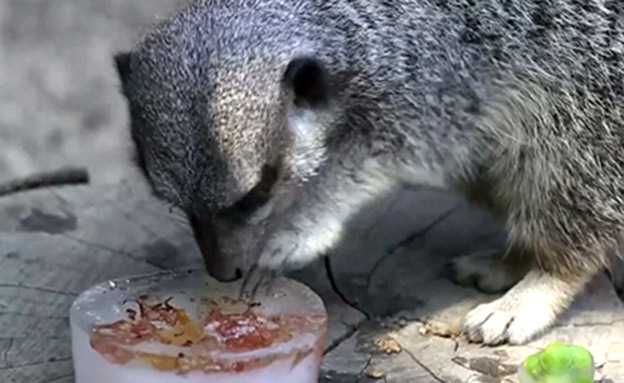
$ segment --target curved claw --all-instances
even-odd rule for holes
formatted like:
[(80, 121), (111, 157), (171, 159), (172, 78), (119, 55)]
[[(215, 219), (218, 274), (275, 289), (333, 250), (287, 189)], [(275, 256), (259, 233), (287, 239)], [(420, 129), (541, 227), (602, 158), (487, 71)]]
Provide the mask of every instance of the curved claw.
[(251, 302), (257, 297), (259, 292), (264, 285), (265, 288), (265, 294), (269, 295), (272, 289), (273, 282), (277, 276), (277, 273), (257, 266), (255, 266), (246, 274), (239, 293), (239, 299), (244, 299)]
[(253, 265), (250, 269), (244, 276), (243, 282), (242, 282), (239, 294), (239, 299), (249, 298), (252, 292), (256, 290), (259, 284), (261, 279), (261, 274), (258, 265)]

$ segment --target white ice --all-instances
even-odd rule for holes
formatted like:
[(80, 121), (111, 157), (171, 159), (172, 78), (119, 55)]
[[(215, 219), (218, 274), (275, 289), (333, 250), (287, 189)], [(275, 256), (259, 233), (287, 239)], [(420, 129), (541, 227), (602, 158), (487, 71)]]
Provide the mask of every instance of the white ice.
[[(142, 295), (147, 295), (159, 302), (173, 296), (172, 305), (183, 309), (196, 319), (206, 314), (207, 307), (201, 298), (232, 297), (237, 296), (240, 284), (222, 284), (213, 280), (204, 273), (196, 272), (172, 272), (155, 276), (135, 278), (111, 282), (97, 286), (80, 295), (72, 307), (70, 317), (72, 332), (72, 346), (76, 383), (279, 383), (317, 383), (323, 350), (317, 349), (323, 342), (318, 339), (326, 334), (296, 334), (292, 341), (269, 348), (246, 353), (221, 355), (222, 359), (247, 359), (264, 354), (293, 354), (290, 358), (279, 359), (268, 366), (238, 373), (207, 373), (196, 371), (182, 375), (175, 373), (158, 371), (139, 361), (123, 365), (113, 364), (90, 347), (90, 336), (93, 326), (126, 318), (126, 308), (136, 309), (135, 300)], [(262, 303), (260, 312), (265, 315), (285, 314), (302, 315), (326, 315), (322, 301), (309, 288), (285, 278), (276, 281), (270, 295), (261, 296), (258, 300)], [(180, 350), (172, 346), (155, 345), (159, 355), (176, 355)], [(294, 364), (297, 353), (302, 350), (313, 350), (308, 356)], [(154, 349), (154, 345), (140, 345), (143, 350)]]

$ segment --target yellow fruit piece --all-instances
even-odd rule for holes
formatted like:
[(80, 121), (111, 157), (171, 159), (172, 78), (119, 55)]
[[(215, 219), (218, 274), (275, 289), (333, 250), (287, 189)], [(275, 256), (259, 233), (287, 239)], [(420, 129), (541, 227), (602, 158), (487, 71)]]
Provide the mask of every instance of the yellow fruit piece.
[(160, 371), (167, 372), (178, 370), (179, 366), (178, 358), (165, 356), (161, 356), (150, 354), (141, 354), (140, 358), (142, 359), (149, 365), (155, 369)]
[(196, 324), (192, 322), (188, 316), (183, 310), (179, 310), (178, 319), (179, 317), (179, 324), (172, 330), (161, 334), (161, 337), (164, 343), (170, 344), (176, 346), (182, 346), (194, 344), (200, 340), (202, 336), (202, 330)]

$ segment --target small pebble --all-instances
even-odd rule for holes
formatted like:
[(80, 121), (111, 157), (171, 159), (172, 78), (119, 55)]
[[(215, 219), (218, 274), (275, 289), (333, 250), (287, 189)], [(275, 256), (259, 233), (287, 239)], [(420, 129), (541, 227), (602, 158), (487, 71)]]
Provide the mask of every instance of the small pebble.
[(397, 354), (402, 352), (402, 348), (398, 342), (394, 340), (390, 339), (385, 339), (387, 340), (379, 340), (375, 342), (376, 345), (379, 351), (385, 352), (387, 354)]
[(370, 370), (365, 373), (365, 375), (368, 377), (374, 379), (381, 379), (385, 377), (386, 375), (387, 374), (383, 371), (377, 370)]

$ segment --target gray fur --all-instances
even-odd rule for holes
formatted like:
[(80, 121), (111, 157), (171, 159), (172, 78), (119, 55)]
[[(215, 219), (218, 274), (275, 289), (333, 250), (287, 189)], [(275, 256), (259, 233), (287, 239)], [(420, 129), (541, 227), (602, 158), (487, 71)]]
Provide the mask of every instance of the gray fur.
[[(507, 223), (512, 244), (535, 260), (539, 271), (555, 277), (530, 276), (553, 286), (553, 321), (589, 277), (608, 264), (607, 253), (613, 249), (624, 227), (624, 115), (624, 3), (618, 0), (375, 0), (201, 0), (152, 30), (131, 53), (127, 74), (120, 70), (133, 116), (133, 134), (143, 166), (157, 194), (194, 216), (219, 216), (244, 196), (258, 183), (265, 164), (279, 168), (279, 178), (267, 203), (220, 234), (219, 242), (253, 255), (251, 262), (277, 271), (287, 265), (304, 264), (331, 248), (340, 238), (343, 223), (367, 201), (405, 181), (473, 191)], [(297, 106), (283, 76), (290, 61), (303, 56), (312, 56), (324, 64), (333, 92), (327, 106), (316, 108)], [(510, 323), (468, 323), (467, 334), (489, 333), (486, 340), (523, 342), (552, 323), (525, 326), (509, 312)], [(519, 305), (506, 302), (490, 306), (512, 310)], [(570, 291), (560, 288), (562, 281), (569, 281)], [(489, 317), (482, 307), (479, 317)]]

